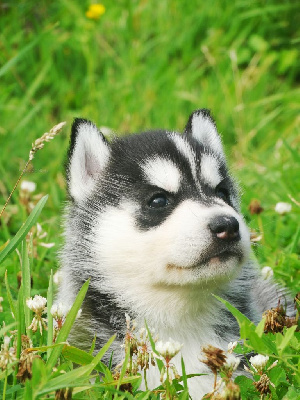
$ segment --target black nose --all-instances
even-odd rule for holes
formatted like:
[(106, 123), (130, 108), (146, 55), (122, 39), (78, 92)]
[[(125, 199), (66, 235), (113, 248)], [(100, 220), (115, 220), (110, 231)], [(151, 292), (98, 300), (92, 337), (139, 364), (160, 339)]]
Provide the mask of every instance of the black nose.
[(220, 239), (225, 240), (231, 240), (229, 241), (237, 240), (240, 238), (239, 231), (239, 223), (235, 217), (221, 215), (223, 216), (217, 216), (212, 219), (208, 225), (213, 235)]

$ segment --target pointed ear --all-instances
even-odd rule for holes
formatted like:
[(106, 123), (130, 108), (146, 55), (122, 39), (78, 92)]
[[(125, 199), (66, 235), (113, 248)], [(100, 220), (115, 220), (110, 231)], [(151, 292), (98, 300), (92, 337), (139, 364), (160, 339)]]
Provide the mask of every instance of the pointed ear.
[(205, 147), (209, 149), (213, 152), (223, 157), (224, 157), (223, 146), (214, 121), (210, 114), (210, 111), (206, 109), (200, 109), (193, 112), (190, 116), (184, 132), (187, 135), (191, 135), (200, 143)]
[(75, 119), (72, 127), (70, 145), (68, 153), (67, 176), (69, 193), (76, 202), (79, 202), (85, 199), (89, 193), (93, 190), (99, 177), (107, 164), (110, 153), (110, 148), (108, 143), (102, 134), (92, 122), (82, 119)]

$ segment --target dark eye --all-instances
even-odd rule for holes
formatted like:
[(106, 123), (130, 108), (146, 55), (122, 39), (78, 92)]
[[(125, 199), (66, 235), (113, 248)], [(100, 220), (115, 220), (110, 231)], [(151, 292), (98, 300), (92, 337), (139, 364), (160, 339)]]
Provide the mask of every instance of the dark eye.
[(218, 185), (215, 190), (215, 192), (216, 196), (225, 201), (225, 202), (229, 202), (229, 192), (226, 188), (222, 187), (218, 187)]
[(152, 208), (161, 208), (167, 206), (169, 203), (168, 199), (165, 194), (161, 193), (159, 194), (157, 194), (152, 197), (149, 202), (149, 206)]

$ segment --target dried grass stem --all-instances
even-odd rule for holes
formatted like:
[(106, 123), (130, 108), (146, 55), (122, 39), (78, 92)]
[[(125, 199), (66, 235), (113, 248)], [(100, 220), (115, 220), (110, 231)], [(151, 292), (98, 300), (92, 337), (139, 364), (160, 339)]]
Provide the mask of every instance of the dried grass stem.
[(0, 219), (9, 202), (22, 177), (26, 171), (29, 164), (33, 159), (35, 155), (36, 152), (44, 147), (44, 142), (48, 142), (54, 138), (62, 129), (66, 122), (61, 122), (53, 127), (50, 131), (45, 133), (39, 138), (35, 140), (29, 153), (29, 158), (25, 165), (25, 166), (22, 171), (7, 200), (5, 204), (0, 213)]

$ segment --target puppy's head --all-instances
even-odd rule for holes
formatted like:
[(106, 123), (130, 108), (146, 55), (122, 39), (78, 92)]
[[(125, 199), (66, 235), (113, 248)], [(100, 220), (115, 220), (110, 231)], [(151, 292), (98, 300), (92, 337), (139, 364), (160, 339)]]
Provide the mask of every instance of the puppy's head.
[(125, 284), (170, 285), (218, 285), (222, 281), (230, 280), (248, 257), (250, 245), (249, 234), (239, 210), (237, 190), (228, 172), (221, 142), (215, 124), (207, 110), (197, 110), (190, 116), (183, 135), (173, 132), (163, 131), (147, 132), (118, 139), (109, 143), (91, 122), (77, 119), (73, 124), (68, 169), (68, 186), (74, 209), (73, 217), (89, 220), (89, 229), (86, 235), (93, 266), (94, 273)]

